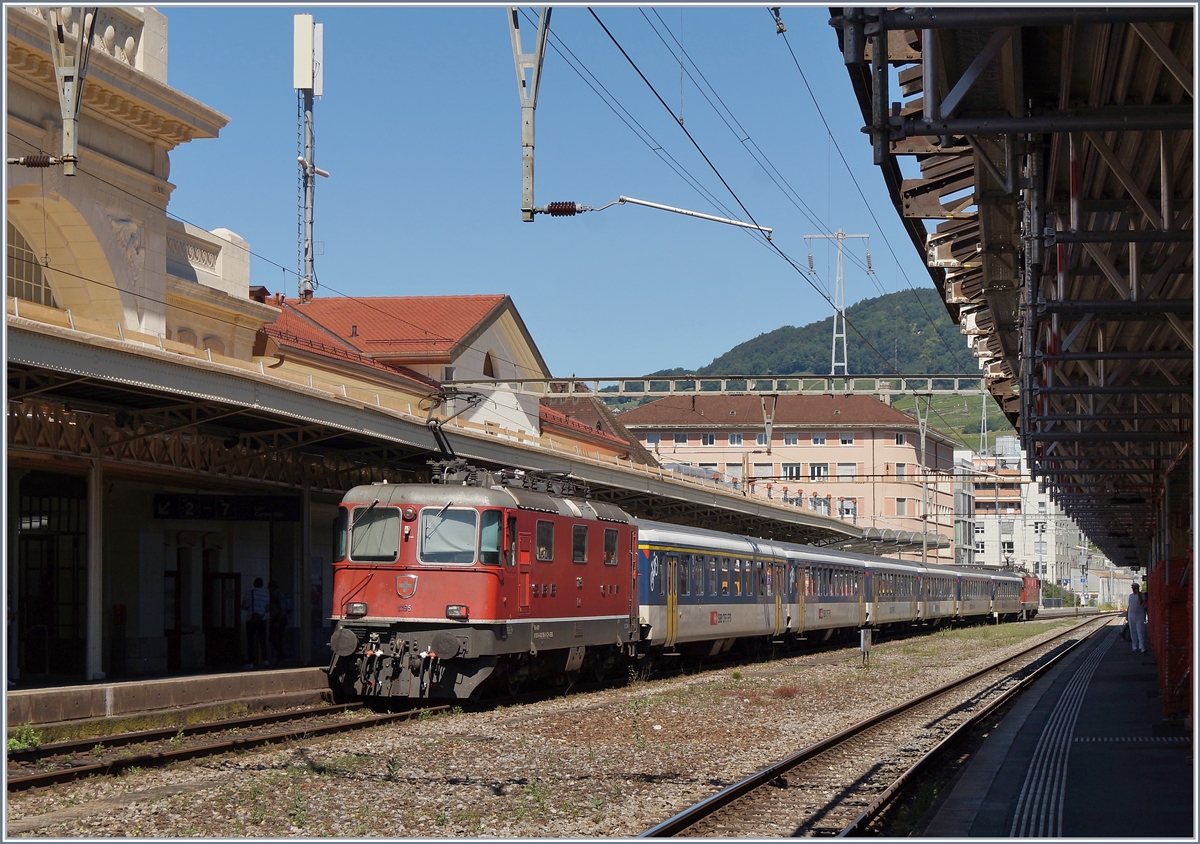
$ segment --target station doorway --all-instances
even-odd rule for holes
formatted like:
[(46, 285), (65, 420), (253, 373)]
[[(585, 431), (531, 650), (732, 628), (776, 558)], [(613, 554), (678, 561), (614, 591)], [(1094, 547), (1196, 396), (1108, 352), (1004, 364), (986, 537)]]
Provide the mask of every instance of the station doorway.
[(87, 535), (87, 485), (84, 477), (31, 470), (19, 478), (18, 500), (15, 626), (17, 666), (22, 677), (46, 681), (60, 678), (76, 680), (84, 673), (86, 645)]

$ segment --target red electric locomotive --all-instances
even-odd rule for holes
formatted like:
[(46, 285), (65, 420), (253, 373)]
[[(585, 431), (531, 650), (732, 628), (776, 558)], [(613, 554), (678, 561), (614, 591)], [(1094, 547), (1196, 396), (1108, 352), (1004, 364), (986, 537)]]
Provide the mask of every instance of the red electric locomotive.
[(1037, 576), (1022, 572), (1022, 579), (1021, 601), (1022, 615), (1025, 619), (1031, 619), (1037, 616), (1040, 599), (1040, 581)]
[(572, 487), (509, 471), (502, 475), (456, 467), (443, 470), (438, 483), (359, 486), (345, 494), (339, 514), (333, 574), (331, 687), (347, 696), (468, 699), (490, 678), (502, 694), (512, 693), (527, 679), (560, 679), (579, 671), (601, 675), (639, 640), (636, 576), (637, 531), (629, 516), (617, 507), (575, 496)]

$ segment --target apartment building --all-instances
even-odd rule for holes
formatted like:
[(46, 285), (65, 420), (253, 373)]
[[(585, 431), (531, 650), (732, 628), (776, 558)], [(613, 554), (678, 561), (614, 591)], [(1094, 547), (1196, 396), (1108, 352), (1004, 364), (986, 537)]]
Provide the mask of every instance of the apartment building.
[[(663, 465), (680, 464), (701, 470), (736, 488), (749, 488), (806, 509), (843, 518), (865, 527), (912, 533), (917, 539), (900, 553), (909, 559), (922, 554), (921, 532), (945, 536), (942, 549), (926, 548), (931, 561), (953, 562), (954, 508), (953, 440), (931, 429), (927, 430), (923, 461), (917, 420), (873, 397), (860, 395), (779, 396), (772, 409), (773, 397), (696, 395), (667, 397), (620, 414), (620, 420)], [(923, 480), (928, 506), (922, 507)], [(880, 549), (880, 553), (895, 553), (894, 547)]]
[(972, 456), (975, 474), (974, 493), (974, 561), (977, 566), (1015, 566), (1038, 574), (1044, 581), (1073, 589), (1081, 573), (1081, 562), (1085, 557), (1086, 539), (1078, 528), (1038, 486), (1029, 475), (1017, 437), (1002, 436), (997, 438), (993, 454)]

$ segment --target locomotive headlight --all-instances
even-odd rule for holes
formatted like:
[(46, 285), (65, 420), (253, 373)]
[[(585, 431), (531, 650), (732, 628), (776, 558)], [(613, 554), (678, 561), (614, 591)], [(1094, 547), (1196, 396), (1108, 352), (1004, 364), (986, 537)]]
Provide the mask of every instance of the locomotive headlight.
[(362, 617), (367, 615), (368, 610), (368, 606), (366, 602), (351, 602), (346, 605), (346, 617)]
[(450, 619), (461, 620), (465, 621), (469, 619), (469, 608), (465, 605), (448, 605), (446, 608), (446, 617)]

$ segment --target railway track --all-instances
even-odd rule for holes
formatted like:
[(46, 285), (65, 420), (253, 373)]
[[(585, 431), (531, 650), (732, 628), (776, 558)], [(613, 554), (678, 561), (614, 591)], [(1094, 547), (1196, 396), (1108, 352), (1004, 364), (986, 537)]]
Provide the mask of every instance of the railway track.
[[(448, 706), (424, 707), (403, 712), (363, 716), (361, 702), (337, 706), (325, 706), (231, 719), (184, 727), (140, 731), (78, 741), (62, 742), (7, 753), (7, 788), (10, 792), (55, 784), (89, 776), (112, 775), (136, 768), (143, 768), (235, 751), (361, 729), (446, 710)], [(283, 731), (273, 730), (274, 725), (292, 721), (291, 728)]]
[[(1110, 618), (1092, 616), (1067, 631), (974, 673), (879, 714), (804, 749), (647, 830), (640, 837), (706, 836), (769, 837), (847, 836), (865, 830), (927, 762), (965, 730), (1019, 693), (1049, 668), (1106, 626)], [(1077, 640), (1062, 645), (1075, 634)]]

